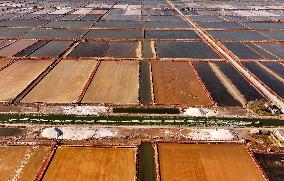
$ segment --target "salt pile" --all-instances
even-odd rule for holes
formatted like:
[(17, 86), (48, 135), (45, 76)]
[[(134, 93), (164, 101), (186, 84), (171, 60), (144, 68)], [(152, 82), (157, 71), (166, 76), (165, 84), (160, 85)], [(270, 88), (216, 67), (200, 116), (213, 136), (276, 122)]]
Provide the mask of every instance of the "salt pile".
[(207, 141), (211, 140), (214, 141), (228, 141), (236, 139), (234, 134), (231, 130), (225, 129), (219, 129), (215, 128), (217, 129), (196, 129), (192, 130), (191, 135), (190, 133), (190, 138), (194, 140), (198, 140)]
[(64, 127), (54, 127), (52, 128), (46, 128), (42, 130), (41, 135), (43, 137), (50, 139), (57, 139), (76, 140), (82, 140), (90, 138), (93, 138), (91, 137), (98, 139), (109, 137), (114, 137), (118, 134), (117, 131), (117, 130), (109, 128), (102, 128), (94, 129), (90, 128)]
[(170, 136), (179, 135), (184, 138), (197, 141), (229, 141), (236, 140), (236, 135), (233, 131), (226, 129), (220, 129), (214, 128), (216, 129), (179, 129), (179, 132), (173, 132), (170, 130), (165, 130), (164, 133), (165, 135)]
[(218, 114), (213, 110), (212, 110), (205, 108), (197, 108), (192, 107), (185, 109), (183, 113), (183, 115), (192, 116), (214, 116)]
[(107, 113), (108, 109), (108, 107), (102, 106), (70, 106), (68, 107), (66, 106), (63, 111), (63, 114), (71, 115), (69, 114), (76, 115), (97, 115), (105, 113)]

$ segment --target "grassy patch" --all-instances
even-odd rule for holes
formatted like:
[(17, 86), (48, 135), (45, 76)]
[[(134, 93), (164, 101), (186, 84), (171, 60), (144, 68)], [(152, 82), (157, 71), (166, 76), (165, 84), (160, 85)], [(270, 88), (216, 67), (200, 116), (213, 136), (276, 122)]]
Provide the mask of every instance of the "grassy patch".
[(257, 100), (259, 101), (250, 102), (248, 105), (249, 109), (253, 111), (255, 113), (261, 116), (276, 116), (276, 115), (271, 113), (265, 106), (265, 101), (261, 100)]
[(185, 126), (192, 127), (190, 126), (203, 127), (221, 126), (232, 127), (265, 127), (280, 126), (284, 126), (284, 121), (275, 119), (255, 119), (233, 118), (204, 117), (187, 117), (165, 116), (83, 116), (61, 115), (20, 115), (9, 114), (5, 115), (0, 115), (0, 123), (11, 123), (9, 124), (18, 123), (46, 124), (87, 124), (110, 125), (149, 125), (172, 126)]

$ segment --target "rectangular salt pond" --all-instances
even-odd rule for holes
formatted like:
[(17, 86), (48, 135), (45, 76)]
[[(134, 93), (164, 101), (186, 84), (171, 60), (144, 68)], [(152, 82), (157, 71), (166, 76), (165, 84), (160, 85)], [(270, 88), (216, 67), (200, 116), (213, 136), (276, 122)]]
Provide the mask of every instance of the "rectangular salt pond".
[(273, 71), (273, 72), (279, 76), (283, 79), (284, 79), (284, 65), (280, 63), (274, 62), (260, 62), (260, 64), (261, 64)]
[(105, 54), (109, 45), (109, 42), (82, 42), (67, 56), (70, 57), (103, 57)]
[(284, 31), (277, 31), (273, 30), (275, 31), (264, 31), (260, 32), (275, 40), (284, 40)]
[(29, 55), (29, 57), (57, 57), (63, 53), (73, 42), (71, 41), (51, 41), (49, 42), (40, 48), (36, 50), (36, 51)]
[(158, 22), (146, 21), (142, 23), (144, 28), (192, 28), (192, 26), (190, 24), (183, 21), (177, 22), (168, 22), (162, 21), (164, 22)]
[(89, 21), (96, 21), (100, 19), (101, 15), (96, 15), (90, 14), (92, 15), (87, 15), (80, 18), (80, 20), (81, 20), (87, 21), (85, 20)]
[(188, 62), (183, 62), (161, 61), (151, 62), (152, 77), (155, 103), (161, 105), (159, 104), (166, 105), (176, 105), (199, 106), (208, 106), (212, 104), (210, 99), (204, 89), (200, 81), (196, 75), (191, 64)]
[(59, 39), (75, 39), (80, 37), (86, 30), (80, 29), (73, 30), (61, 29), (36, 29), (30, 31), (21, 37), (26, 38), (35, 38), (52, 39), (56, 38)]
[(43, 21), (35, 20), (37, 21), (33, 20), (34, 21), (30, 20), (5, 20), (7, 21), (2, 21), (0, 22), (0, 26), (16, 27), (34, 27), (43, 26), (45, 24), (49, 22), (50, 21)]
[(142, 39), (143, 37), (142, 31), (140, 30), (90, 30), (84, 37), (84, 38), (93, 39), (97, 38), (108, 39)]
[(137, 22), (123, 21), (102, 21), (104, 22), (99, 22), (94, 25), (94, 27), (107, 28), (142, 28), (142, 26), (141, 22)]
[(217, 31), (209, 31), (207, 32), (213, 36), (213, 37), (218, 39), (221, 40), (267, 40), (271, 39), (271, 38), (266, 37), (257, 32), (251, 31)]
[(175, 39), (173, 40), (180, 39), (200, 39), (200, 38), (194, 31), (188, 30), (145, 30), (145, 39)]
[(41, 81), (31, 90), (27, 96), (25, 96), (21, 102), (30, 103), (38, 102), (51, 103), (74, 103), (78, 101), (83, 89), (96, 66), (98, 62), (90, 60), (61, 60), (57, 66)]
[(178, 16), (160, 16), (148, 15), (150, 16), (146, 16), (148, 17), (150, 21), (182, 21), (182, 18)]
[(190, 58), (209, 59), (218, 59), (220, 58), (206, 43), (200, 42), (156, 42), (156, 46), (157, 52), (159, 58)]
[(145, 58), (155, 58), (156, 56), (155, 48), (154, 43), (154, 41), (143, 41), (142, 44), (142, 57)]
[(213, 22), (224, 21), (224, 19), (219, 16), (189, 16), (189, 18), (195, 21), (200, 22)]
[(210, 93), (210, 94), (213, 98), (214, 101), (220, 106), (241, 106), (241, 104), (229, 93), (227, 89), (221, 82), (212, 70), (207, 62), (193, 62), (193, 64), (197, 71), (202, 81), (204, 82), (205, 86)]
[(141, 20), (141, 16), (127, 15), (107, 15), (102, 18), (106, 20), (119, 21), (129, 21), (127, 20), (132, 21), (130, 20), (134, 21), (138, 21)]
[(151, 81), (150, 76), (150, 62), (142, 61), (140, 64), (140, 82), (139, 97), (140, 101), (142, 104), (147, 105), (151, 103), (152, 101)]
[(0, 38), (15, 38), (25, 33), (29, 30), (31, 29), (19, 28), (1, 28), (0, 31)]
[(242, 23), (245, 25), (251, 28), (256, 29), (284, 29), (284, 23), (262, 23), (251, 22), (247, 23)]
[(203, 28), (220, 29), (247, 29), (246, 27), (242, 25), (235, 22), (199, 22), (198, 24)]
[(19, 60), (15, 62), (11, 65), (1, 71), (0, 72), (0, 102), (9, 102), (16, 98), (17, 95), (21, 93), (24, 89), (26, 89), (28, 85), (42, 73), (54, 60)]
[(91, 27), (95, 22), (93, 21), (53, 21), (45, 25), (45, 27), (69, 27), (86, 28)]
[(80, 17), (82, 15), (73, 15), (69, 14), (64, 16), (58, 19), (62, 20), (74, 20)]
[(271, 52), (266, 51), (266, 50), (259, 46), (255, 43), (249, 42), (245, 42), (247, 43), (242, 43), (244, 44), (252, 50), (260, 55), (261, 55), (261, 57), (265, 58), (263, 59), (276, 60), (280, 58), (278, 58), (270, 53)]
[(49, 21), (58, 19), (64, 15), (59, 15), (49, 14), (45, 14), (45, 15), (37, 17), (39, 20), (49, 20)]
[(262, 59), (264, 58), (252, 50), (244, 44), (240, 42), (226, 42), (224, 43), (223, 43), (229, 50), (239, 58), (242, 59)]
[(100, 103), (121, 104), (139, 104), (138, 96), (139, 97), (139, 61), (102, 61), (99, 66), (93, 79), (83, 99), (82, 103)]
[(16, 42), (1, 49), (0, 50), (0, 56), (6, 57), (4, 56), (6, 56), (10, 57), (23, 50), (28, 47), (37, 42), (37, 40), (24, 40), (23, 39), (16, 41)]
[(108, 51), (107, 51), (105, 56), (107, 57), (122, 58), (138, 58), (140, 55), (141, 50), (139, 46), (139, 42), (111, 42)]
[(214, 62), (220, 69), (230, 80), (233, 85), (239, 90), (244, 97), (247, 102), (252, 101), (261, 100), (259, 99), (264, 99), (264, 98), (241, 74), (228, 63), (224, 62)]
[(255, 43), (258, 45), (268, 51), (275, 55), (280, 59), (284, 59), (284, 45), (280, 43)]
[(18, 57), (21, 57), (30, 55), (30, 54), (44, 45), (49, 41), (46, 40), (39, 40), (39, 41), (32, 45), (27, 48), (26, 48), (23, 50), (19, 52), (14, 56)]
[(155, 22), (149, 21), (142, 22), (118, 21), (106, 21), (104, 22), (99, 22), (93, 27), (110, 28), (143, 28), (141, 27), (148, 28), (192, 28), (190, 27), (192, 26), (185, 22), (173, 22), (175, 21), (169, 22), (164, 21), (162, 22)]
[(270, 88), (277, 94), (281, 97), (284, 98), (284, 86), (283, 82), (282, 82), (274, 76), (261, 67), (258, 63), (254, 62), (242, 62), (243, 65), (250, 71), (255, 75)]

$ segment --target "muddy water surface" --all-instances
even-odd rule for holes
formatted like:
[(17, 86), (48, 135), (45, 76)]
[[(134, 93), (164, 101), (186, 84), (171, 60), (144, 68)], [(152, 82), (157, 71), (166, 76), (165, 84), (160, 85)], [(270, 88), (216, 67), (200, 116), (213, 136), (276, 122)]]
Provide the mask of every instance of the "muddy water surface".
[(195, 67), (198, 73), (205, 85), (208, 90), (216, 103), (221, 106), (241, 106), (241, 104), (229, 93), (225, 87), (217, 77), (210, 67), (208, 63), (206, 62), (194, 62), (193, 64)]
[(104, 56), (107, 49), (109, 45), (109, 42), (82, 42), (67, 56), (70, 57), (102, 57)]
[(245, 98), (247, 102), (248, 101), (254, 101), (260, 99), (264, 99), (262, 95), (258, 92), (256, 90), (250, 83), (229, 64), (224, 62), (218, 62), (214, 63), (217, 64), (222, 72), (227, 76), (230, 80), (237, 88)]
[(0, 136), (16, 136), (22, 134), (23, 132), (21, 129), (17, 128), (0, 128)]
[(149, 62), (142, 61), (140, 65), (140, 91), (139, 95), (140, 101), (142, 104), (147, 105), (151, 103), (152, 99), (151, 88), (150, 71), (150, 66)]
[(254, 74), (263, 82), (269, 87), (277, 94), (281, 97), (284, 98), (284, 84), (279, 80), (266, 71), (256, 63), (254, 62), (243, 62), (242, 64), (250, 71)]

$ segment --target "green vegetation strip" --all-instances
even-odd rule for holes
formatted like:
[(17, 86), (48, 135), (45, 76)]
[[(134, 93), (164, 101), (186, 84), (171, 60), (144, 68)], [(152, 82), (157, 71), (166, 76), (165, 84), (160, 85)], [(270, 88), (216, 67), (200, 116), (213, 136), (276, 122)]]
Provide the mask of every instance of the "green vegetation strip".
[(63, 115), (20, 115), (8, 114), (6, 115), (0, 115), (0, 123), (21, 123), (44, 124), (88, 124), (111, 125), (149, 125), (172, 126), (198, 126), (202, 127), (205, 126), (215, 126), (238, 127), (265, 127), (280, 126), (284, 126), (284, 120), (268, 119), (256, 119), (234, 118), (229, 118), (207, 117), (182, 117), (166, 116), (162, 117), (156, 116), (145, 116), (141, 117), (137, 116), (85, 116)]

